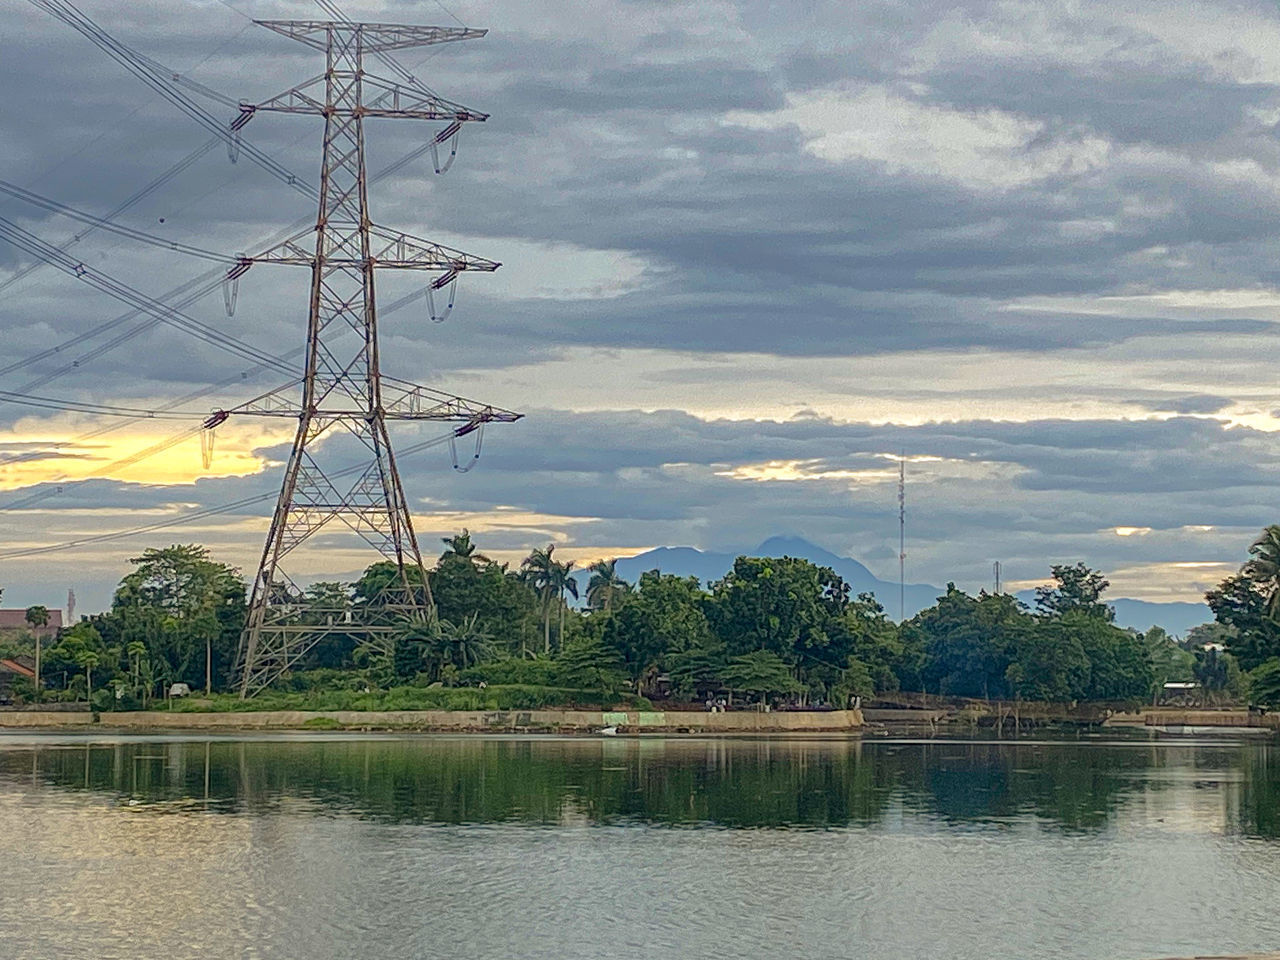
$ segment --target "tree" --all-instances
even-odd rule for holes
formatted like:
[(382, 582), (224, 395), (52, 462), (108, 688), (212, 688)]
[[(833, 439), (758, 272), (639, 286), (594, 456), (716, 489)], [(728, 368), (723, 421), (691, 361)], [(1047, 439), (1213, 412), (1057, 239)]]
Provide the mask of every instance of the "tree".
[(1094, 613), (1077, 608), (1040, 628), (1044, 629), (1054, 627), (1071, 636), (1079, 645), (1089, 663), (1088, 679), (1083, 688), (1072, 692), (1072, 699), (1133, 701), (1145, 699), (1154, 686), (1155, 676), (1146, 645), (1140, 635), (1116, 627)]
[(599, 690), (604, 697), (615, 695), (625, 681), (620, 660), (615, 649), (604, 643), (600, 637), (587, 633), (577, 638), (561, 651), (557, 663), (562, 682), (580, 689)]
[(920, 612), (909, 623), (907, 632), (919, 646), (919, 675), (925, 689), (947, 695), (981, 698), (1013, 696), (1008, 669), (1015, 659), (1018, 640), (1034, 627), (1034, 620), (1014, 597), (1007, 594), (971, 596), (949, 582), (946, 592), (933, 607)]
[[(848, 699), (843, 693), (834, 691), (833, 686), (842, 685), (845, 692), (868, 697), (874, 692), (891, 691), (899, 689), (898, 669), (902, 664), (905, 650), (899, 625), (890, 620), (872, 594), (864, 593), (846, 605), (842, 614), (827, 628), (831, 660), (809, 670), (810, 686), (815, 687), (815, 680), (820, 680), (836, 700)], [(869, 688), (858, 671), (865, 671)]]
[(800, 685), (791, 674), (787, 664), (773, 652), (765, 650), (757, 650), (731, 658), (722, 675), (723, 683), (732, 690), (760, 694), (760, 702), (764, 703), (770, 693), (778, 694), (799, 691)]
[(713, 628), (725, 643), (731, 655), (766, 649), (785, 662), (798, 666), (806, 657), (823, 656), (829, 640), (826, 629), (847, 598), (847, 588), (834, 572), (798, 558), (760, 558), (738, 557), (729, 575), (712, 585), (712, 595), (706, 612)]
[[(396, 563), (384, 560), (370, 564), (352, 587), (353, 596), (357, 605), (375, 607), (384, 605), (391, 601), (403, 599), (404, 590), (400, 570)], [(418, 600), (425, 599), (426, 592), (423, 570), (415, 564), (406, 564), (403, 570), (410, 590), (419, 594)]]
[(1207, 699), (1212, 702), (1240, 697), (1243, 685), (1243, 678), (1236, 659), (1229, 653), (1212, 648), (1195, 650), (1195, 660), (1192, 670), (1193, 679), (1199, 683)]
[(446, 550), (442, 557), (454, 556), (466, 560), (484, 562), (489, 562), (489, 558), (476, 552), (476, 548), (471, 539), (468, 529), (464, 527), (460, 534), (450, 537), (442, 538), (442, 542), (446, 545)]
[(1280, 707), (1280, 658), (1272, 657), (1264, 661), (1248, 673), (1249, 700), (1252, 703), (1271, 708)]
[(50, 616), (47, 607), (40, 605), (33, 605), (25, 610), (25, 620), (33, 629), (35, 648), (35, 694), (38, 699), (40, 694), (41, 678), (42, 629), (48, 624)]
[(449, 664), (460, 670), (476, 665), (491, 655), (491, 635), (479, 627), (477, 615), (473, 614), (456, 623), (446, 620), (439, 620), (436, 645), (442, 664)]
[(352, 666), (353, 651), (358, 641), (341, 627), (353, 620), (355, 608), (352, 585), (336, 581), (317, 581), (306, 588), (303, 608), (299, 615), (304, 624), (327, 627), (321, 637), (295, 665), (294, 670), (325, 668), (333, 669)]
[(1158, 696), (1159, 692), (1167, 682), (1192, 680), (1196, 658), (1192, 654), (1182, 648), (1160, 626), (1153, 626), (1141, 637), (1145, 652), (1153, 674), (1152, 692), (1153, 698)]
[(92, 704), (92, 671), (99, 665), (101, 658), (98, 653), (91, 650), (86, 650), (77, 655), (76, 659), (79, 666), (83, 668), (85, 672), (87, 696), (87, 700)]
[(839, 709), (849, 708), (854, 697), (871, 697), (876, 689), (870, 668), (858, 658), (849, 656), (838, 682), (831, 687), (832, 703)]
[(34, 605), (26, 609), (25, 614), (25, 620), (34, 629), (44, 628), (49, 623), (50, 615), (48, 609), (42, 605)]
[(1275, 621), (1280, 613), (1280, 525), (1271, 524), (1267, 526), (1248, 548), (1251, 558), (1243, 566), (1241, 571), (1264, 597), (1267, 615)]
[(1266, 528), (1248, 549), (1252, 557), (1243, 564), (1238, 573), (1225, 579), (1214, 589), (1206, 592), (1206, 601), (1213, 612), (1217, 623), (1231, 631), (1224, 639), (1227, 649), (1237, 658), (1242, 669), (1251, 671), (1270, 658), (1280, 656), (1280, 623), (1274, 613), (1276, 598), (1276, 537), (1280, 527), (1273, 525)]
[(628, 583), (616, 574), (617, 559), (600, 560), (588, 567), (591, 573), (586, 592), (586, 598), (589, 609), (607, 612), (611, 611), (615, 598), (629, 589)]
[(1114, 618), (1114, 610), (1100, 599), (1110, 584), (1102, 574), (1079, 562), (1073, 565), (1051, 565), (1051, 574), (1057, 586), (1042, 586), (1035, 589), (1038, 612), (1050, 616), (1061, 615), (1071, 611), (1078, 611), (1111, 622)]
[(574, 561), (567, 561), (562, 563), (554, 563), (552, 570), (551, 586), (559, 605), (559, 621), (558, 642), (563, 649), (565, 639), (564, 634), (567, 605), (564, 601), (564, 595), (567, 591), (574, 599), (578, 599), (579, 591), (577, 581), (571, 575), (574, 565)]
[[(100, 685), (106, 683), (115, 676), (120, 657), (120, 647), (106, 644), (102, 636), (91, 622), (82, 621), (60, 632), (55, 643), (47, 649), (42, 665), (44, 677), (52, 677), (61, 674), (72, 674), (85, 669), (91, 672), (86, 678), (86, 686), (92, 686), (95, 675)], [(87, 654), (92, 654), (94, 659), (89, 660)]]
[(122, 579), (114, 597), (110, 617), (93, 621), (115, 642), (143, 641), (170, 681), (181, 681), (211, 689), (215, 674), (224, 678), (233, 669), (235, 650), (244, 625), (246, 608), (244, 584), (236, 568), (212, 560), (207, 549), (197, 545), (174, 545), (166, 548), (146, 550), (142, 556), (131, 560), (136, 568)]
[(713, 692), (723, 684), (721, 678), (727, 665), (727, 657), (724, 643), (716, 636), (708, 631), (704, 638), (685, 648), (668, 653), (665, 659), (667, 670), (674, 689), (682, 696), (699, 696)]
[(713, 635), (704, 611), (704, 595), (696, 578), (681, 578), (654, 570), (642, 574), (636, 592), (625, 595), (622, 603), (606, 618), (603, 637), (618, 652), (639, 692), (643, 692), (670, 653), (696, 648), (707, 648)]
[(550, 544), (545, 550), (535, 548), (521, 564), (521, 578), (533, 588), (541, 600), (544, 635), (544, 654), (550, 654), (550, 631), (551, 599), (555, 596), (556, 568), (559, 564), (553, 558), (554, 544)]
[(1016, 639), (1017, 653), (1006, 670), (1006, 679), (1013, 695), (1021, 699), (1060, 702), (1082, 698), (1088, 688), (1090, 673), (1090, 662), (1080, 642), (1070, 629), (1057, 620), (1046, 620), (1023, 628)]

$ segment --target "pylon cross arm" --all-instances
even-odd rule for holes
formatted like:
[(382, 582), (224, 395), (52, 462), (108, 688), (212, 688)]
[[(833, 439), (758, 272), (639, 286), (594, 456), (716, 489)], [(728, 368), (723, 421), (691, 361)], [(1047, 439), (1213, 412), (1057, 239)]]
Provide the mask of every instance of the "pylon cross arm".
[(350, 23), (316, 20), (256, 20), (257, 24), (321, 51), (328, 50), (330, 36), (345, 38), (358, 33), (361, 47), (364, 52), (382, 52), (434, 44), (480, 38), (486, 35), (487, 30), (462, 27), (441, 27), (417, 25)]
[[(421, 238), (371, 225), (368, 229), (371, 247), (370, 258), (377, 267), (444, 271), (452, 273), (467, 271), (493, 272), (500, 267), (500, 263)], [(243, 258), (249, 262), (263, 262), (313, 266), (316, 260), (314, 245), (315, 229), (310, 228), (254, 256)], [(363, 267), (367, 261), (359, 253), (358, 243), (333, 243), (333, 250), (325, 259), (326, 265)], [(341, 224), (328, 223), (324, 225), (331, 235), (344, 236)], [(349, 232), (358, 232), (358, 225), (350, 225)]]
[(382, 405), (386, 419), (407, 420), (431, 420), (463, 423), (473, 428), (489, 422), (516, 422), (524, 415), (384, 375), (381, 380)]
[[(521, 414), (385, 375), (380, 378), (381, 406), (384, 418), (390, 420), (428, 420), (464, 424), (463, 431), (491, 422), (514, 422), (523, 418)], [(291, 418), (300, 416), (304, 412), (299, 403), (299, 388), (304, 381), (296, 380), (228, 410), (220, 412), (219, 425), (231, 415), (246, 415)], [(348, 409), (339, 409), (331, 405), (316, 412), (323, 419), (362, 418), (367, 414), (367, 408), (353, 405)]]
[[(322, 74), (260, 103), (241, 102), (240, 107), (242, 115), (250, 115), (258, 111), (300, 114), (353, 116), (426, 120), (484, 121), (488, 118), (487, 114), (441, 97), (415, 84), (394, 81), (364, 73), (360, 78), (364, 89), (361, 104), (328, 103), (327, 78)], [(343, 74), (349, 82), (355, 75)]]

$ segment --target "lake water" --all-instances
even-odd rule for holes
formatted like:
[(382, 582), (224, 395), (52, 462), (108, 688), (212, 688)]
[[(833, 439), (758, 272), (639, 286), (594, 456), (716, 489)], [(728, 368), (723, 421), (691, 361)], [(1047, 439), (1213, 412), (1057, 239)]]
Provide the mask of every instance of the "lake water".
[(1131, 958), (1280, 949), (1280, 747), (1269, 742), (1082, 741), (598, 739), (312, 735), (229, 738), (0, 735), (0, 959), (213, 958), (297, 960), (702, 958)]

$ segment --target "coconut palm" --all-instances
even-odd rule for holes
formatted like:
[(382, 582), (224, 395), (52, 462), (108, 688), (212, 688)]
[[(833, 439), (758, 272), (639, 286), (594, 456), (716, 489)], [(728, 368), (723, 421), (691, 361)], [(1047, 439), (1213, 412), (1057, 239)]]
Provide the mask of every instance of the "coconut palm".
[(616, 559), (597, 561), (589, 567), (591, 575), (586, 592), (587, 603), (591, 609), (609, 611), (615, 594), (627, 591), (629, 584), (616, 574)]
[(550, 653), (550, 628), (551, 598), (556, 595), (553, 591), (554, 571), (559, 565), (553, 558), (554, 545), (550, 544), (545, 550), (535, 548), (521, 564), (520, 578), (535, 590), (541, 599), (544, 624), (544, 653)]
[(488, 562), (489, 558), (476, 552), (476, 548), (471, 539), (468, 529), (464, 527), (460, 534), (450, 537), (441, 538), (446, 547), (443, 556), (453, 555), (473, 561)]
[(87, 699), (92, 703), (92, 670), (98, 666), (100, 661), (99, 655), (95, 652), (86, 650), (79, 653), (76, 658), (77, 662), (85, 671), (87, 691)]
[(1273, 619), (1277, 619), (1280, 612), (1280, 525), (1273, 524), (1266, 527), (1249, 548), (1249, 552), (1252, 558), (1245, 563), (1243, 572), (1254, 582), (1267, 599), (1267, 613)]
[(35, 641), (35, 686), (38, 697), (41, 686), (41, 645), (43, 628), (48, 624), (50, 616), (47, 607), (40, 605), (35, 605), (25, 609), (25, 620), (33, 629)]
[(576, 600), (579, 595), (577, 580), (571, 576), (575, 565), (573, 561), (568, 561), (563, 563), (556, 562), (553, 566), (551, 581), (551, 586), (560, 605), (558, 642), (563, 649), (565, 620), (567, 605), (564, 601), (564, 595), (566, 591)]

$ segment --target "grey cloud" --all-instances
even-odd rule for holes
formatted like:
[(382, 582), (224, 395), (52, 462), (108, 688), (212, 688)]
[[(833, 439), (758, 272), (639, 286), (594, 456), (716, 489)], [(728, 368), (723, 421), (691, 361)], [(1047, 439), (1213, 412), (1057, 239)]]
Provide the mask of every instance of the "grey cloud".
[[(1271, 286), (1280, 200), (1247, 171), (1271, 178), (1280, 157), (1260, 116), (1277, 102), (1274, 84), (1235, 84), (1135, 33), (1051, 8), (1049, 38), (1101, 42), (1114, 56), (1049, 67), (1037, 46), (1004, 61), (924, 55), (960, 23), (1000, 26), (1001, 4), (816, 4), (797, 10), (747, 1), (708, 38), (688, 35), (664, 14), (648, 36), (556, 40), (496, 21), (490, 39), (407, 62), (442, 94), (493, 112), (493, 120), (465, 134), (457, 168), (437, 179), (423, 161), (374, 189), (380, 219), (415, 233), (502, 237), (632, 252), (651, 265), (638, 290), (605, 300), (503, 300), (466, 285), (455, 320), (433, 328), (413, 306), (387, 320), (386, 352), (397, 373), (483, 398), (485, 383), (454, 383), (451, 373), (550, 359), (570, 345), (858, 357), (913, 350), (1064, 350), (1148, 338), (1211, 347), (1215, 335), (1251, 334), (1265, 352), (1277, 329), (1259, 317), (1187, 322), (1000, 309), (1016, 297)], [(913, 560), (922, 579), (981, 579), (990, 556), (1005, 559), (1012, 577), (1042, 574), (1047, 556), (1089, 555), (1105, 566), (1174, 556), (1226, 560), (1261, 522), (1278, 467), (1269, 435), (1188, 416), (1161, 422), (954, 423), (907, 427), (838, 424), (810, 416), (784, 424), (699, 420), (682, 412), (582, 414), (535, 410), (527, 422), (491, 434), (489, 453), (476, 473), (456, 477), (441, 452), (405, 464), (415, 495), (462, 510), (502, 505), (597, 520), (572, 527), (574, 537), (609, 546), (686, 542), (738, 549), (782, 530), (870, 558), (892, 556), (896, 531), (892, 485), (831, 480), (755, 483), (717, 475), (745, 463), (797, 459), (831, 470), (869, 469), (885, 450), (948, 458), (941, 467), (912, 467)], [(0, 122), (0, 175), (101, 214), (204, 141), (204, 133), (64, 27), (17, 4), (0, 13), (10, 108)], [(773, 111), (790, 95), (844, 82), (884, 83), (928, 105), (971, 112), (995, 108), (1043, 124), (1042, 139), (1103, 136), (1113, 148), (1098, 166), (987, 191), (870, 162), (829, 163), (810, 154), (798, 129), (753, 130), (725, 123), (726, 110)], [(248, 24), (222, 4), (96, 3), (85, 9), (128, 43), (238, 98), (268, 96), (320, 69), (310, 52)], [(243, 158), (233, 167), (219, 148), (123, 218), (134, 226), (234, 253), (312, 210)], [(244, 364), (161, 327), (50, 385), (48, 393), (88, 398), (171, 397), (241, 370)], [(48, 269), (4, 293), (0, 321), (5, 356), (28, 356), (124, 310)], [(72, 486), (44, 512), (24, 511), (24, 534), (39, 539), (73, 528), (73, 507), (136, 511), (184, 500), (210, 504), (273, 489), (275, 475), (171, 489), (102, 481)], [(304, 275), (256, 267), (243, 281), (237, 316), (223, 316), (217, 293), (191, 311), (202, 319), (279, 354), (301, 343)], [(87, 261), (156, 294), (199, 272), (201, 266), (98, 238), (77, 245)], [(306, 119), (258, 116), (245, 133), (301, 174), (314, 177), (320, 125)], [(375, 168), (421, 142), (425, 130), (385, 124), (369, 134)], [(1138, 397), (1147, 409), (1212, 415), (1230, 402), (1221, 396)], [(420, 6), (350, 4), (352, 16), (421, 18)], [(50, 240), (78, 229), (0, 202)], [(228, 403), (277, 382), (265, 374), (234, 385), (208, 403)], [(297, 4), (236, 3), (247, 14), (297, 14)], [(10, 390), (65, 361), (57, 358), (0, 383)], [(1152, 526), (1151, 537), (1120, 538), (1097, 531), (1117, 526)], [(1105, 224), (1090, 240), (1070, 230), (1080, 222)], [(27, 262), (3, 245), (0, 271)], [(515, 546), (536, 535), (504, 530), (499, 542)], [(531, 9), (553, 29), (560, 14), (551, 6)], [(1223, 527), (1211, 535), (1178, 532), (1188, 523)], [(625, 382), (609, 404), (628, 406)]]

